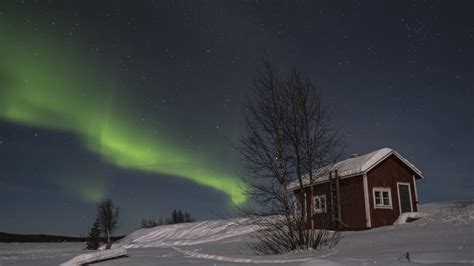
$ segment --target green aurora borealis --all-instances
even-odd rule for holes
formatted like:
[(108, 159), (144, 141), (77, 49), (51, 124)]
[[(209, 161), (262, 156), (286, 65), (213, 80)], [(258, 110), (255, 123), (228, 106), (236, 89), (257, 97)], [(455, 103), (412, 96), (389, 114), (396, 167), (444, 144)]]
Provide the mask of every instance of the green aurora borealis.
[[(86, 148), (109, 163), (122, 168), (183, 178), (227, 194), (232, 203), (239, 205), (246, 201), (246, 197), (242, 192), (243, 185), (237, 177), (215, 166), (219, 164), (206, 154), (197, 154), (182, 146), (179, 140), (173, 137), (173, 132), (159, 129), (157, 134), (152, 127), (137, 121), (138, 114), (134, 106), (126, 101), (126, 94), (118, 90), (118, 80), (114, 71), (98, 62), (95, 58), (71, 42), (65, 42), (53, 36), (38, 33), (28, 29), (22, 32), (17, 29), (13, 31), (6, 27), (7, 22), (0, 20), (0, 34), (2, 38), (0, 45), (0, 120), (32, 127), (71, 133), (78, 137)], [(84, 201), (94, 202), (104, 197), (106, 193), (105, 185), (98, 182), (87, 186), (62, 185), (65, 189), (76, 190)]]

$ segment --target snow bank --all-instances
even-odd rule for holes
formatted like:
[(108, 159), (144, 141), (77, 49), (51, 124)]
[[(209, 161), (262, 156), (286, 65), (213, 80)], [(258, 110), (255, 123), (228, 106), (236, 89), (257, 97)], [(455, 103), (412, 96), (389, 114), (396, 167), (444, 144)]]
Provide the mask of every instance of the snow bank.
[(239, 219), (218, 220), (168, 225), (158, 226), (153, 228), (141, 229), (134, 232), (113, 245), (115, 247), (133, 248), (154, 247), (167, 247), (193, 245), (198, 244), (217, 241), (232, 237), (248, 234), (257, 231), (257, 226), (248, 223), (248, 219), (241, 218)]
[(68, 261), (61, 264), (61, 266), (66, 266), (81, 265), (100, 261), (119, 257), (127, 255), (127, 253), (126, 249), (122, 248), (114, 248), (114, 249), (99, 251), (86, 254), (79, 255)]
[[(425, 264), (448, 265), (474, 265), (474, 201), (456, 202), (433, 203), (420, 205), (420, 211), (429, 215), (419, 220), (400, 226), (386, 226), (369, 230), (343, 232), (343, 237), (337, 246), (331, 249), (266, 256), (258, 256), (253, 253), (252, 247), (243, 244), (256, 229), (246, 219), (211, 221), (174, 225), (169, 225), (136, 231), (113, 246), (130, 247), (153, 247), (151, 248), (135, 248), (127, 250), (127, 258), (103, 263), (109, 265), (161, 265), (214, 264), (227, 265), (263, 263), (279, 265), (418, 265)], [(0, 265), (57, 265), (66, 260), (85, 252), (83, 249), (84, 243), (0, 243)], [(78, 257), (62, 265), (72, 265), (80, 263)], [(101, 260), (106, 258), (93, 253), (92, 257)], [(409, 252), (410, 261), (405, 257)], [(198, 243), (194, 246), (184, 246)], [(104, 252), (117, 252), (112, 250)], [(87, 255), (81, 255), (82, 259)]]
[(424, 219), (428, 222), (436, 222), (449, 223), (453, 225), (469, 225), (473, 223), (474, 217), (474, 201), (470, 201), (456, 202), (450, 202), (432, 203), (420, 205), (420, 211), (426, 213), (431, 214)]
[(407, 219), (411, 219), (415, 220), (423, 218), (430, 216), (428, 214), (419, 212), (405, 212), (407, 213), (402, 213), (398, 218), (393, 224), (394, 225), (399, 225), (407, 223)]
[(450, 202), (432, 203), (420, 205), (420, 212), (412, 212), (402, 213), (399, 217), (392, 225), (396, 225), (405, 224), (408, 218), (419, 219), (423, 218), (424, 221), (432, 223), (435, 222), (449, 223), (454, 225), (467, 224), (472, 224), (474, 217), (474, 201), (466, 201), (464, 202)]

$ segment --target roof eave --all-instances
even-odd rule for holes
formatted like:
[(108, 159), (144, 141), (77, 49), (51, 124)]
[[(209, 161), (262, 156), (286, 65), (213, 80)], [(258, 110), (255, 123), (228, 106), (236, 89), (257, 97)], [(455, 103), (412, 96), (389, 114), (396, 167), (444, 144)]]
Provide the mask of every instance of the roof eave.
[[(422, 172), (406, 159), (397, 152), (394, 150), (391, 151), (374, 163), (369, 167), (363, 171), (358, 172), (350, 174), (351, 175), (340, 176), (340, 179), (343, 179), (357, 176), (361, 175), (366, 174), (370, 171), (376, 166), (393, 154), (394, 155), (399, 159), (414, 172), (421, 178), (417, 178), (419, 179), (424, 179)], [(303, 188), (309, 187), (310, 185), (321, 184), (329, 182), (329, 179), (326, 179), (326, 180), (318, 182), (313, 182), (313, 184), (307, 183), (309, 184), (304, 184)], [(302, 189), (299, 185), (288, 189), (288, 191), (293, 191), (298, 189)]]

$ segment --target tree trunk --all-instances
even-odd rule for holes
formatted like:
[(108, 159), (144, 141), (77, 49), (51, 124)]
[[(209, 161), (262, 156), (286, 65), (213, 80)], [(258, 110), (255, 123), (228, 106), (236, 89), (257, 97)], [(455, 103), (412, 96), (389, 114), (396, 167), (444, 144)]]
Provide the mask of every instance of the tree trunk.
[[(315, 227), (313, 218), (314, 214), (313, 215), (314, 209), (314, 200), (313, 202), (314, 194), (314, 190), (312, 181), (312, 177), (310, 177), (310, 203), (311, 201), (310, 207), (310, 211), (309, 215), (310, 217), (311, 229), (309, 243), (312, 248), (314, 244), (314, 233)], [(311, 172), (310, 175), (312, 174)]]
[(107, 230), (107, 242), (106, 249), (110, 249), (111, 247), (110, 233), (108, 227)]

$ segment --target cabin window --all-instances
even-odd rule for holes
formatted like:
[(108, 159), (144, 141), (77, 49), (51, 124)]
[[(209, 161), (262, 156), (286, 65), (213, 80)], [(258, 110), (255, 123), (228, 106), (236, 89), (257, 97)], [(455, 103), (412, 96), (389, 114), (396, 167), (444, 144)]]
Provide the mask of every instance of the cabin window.
[(313, 197), (313, 204), (315, 213), (326, 213), (327, 208), (326, 207), (326, 195), (318, 195)]
[(380, 208), (391, 209), (392, 207), (391, 192), (390, 188), (384, 188), (376, 187), (378, 188), (373, 188), (374, 204), (374, 208)]
[[(301, 212), (305, 204), (305, 202), (304, 198), (306, 198), (306, 194), (303, 195), (299, 194), (295, 194), (293, 200), (293, 205), (295, 213), (296, 214), (301, 214)], [(301, 202), (303, 199), (303, 207), (301, 203)]]

